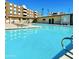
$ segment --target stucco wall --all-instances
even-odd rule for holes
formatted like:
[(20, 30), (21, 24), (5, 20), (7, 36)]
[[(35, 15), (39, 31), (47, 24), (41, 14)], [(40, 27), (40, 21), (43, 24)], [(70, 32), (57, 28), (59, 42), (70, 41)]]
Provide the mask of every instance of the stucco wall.
[[(49, 19), (52, 19), (50, 20), (54, 19), (54, 23), (59, 24), (57, 23), (61, 23), (61, 21), (60, 17), (42, 17), (44, 18), (41, 17), (37, 19), (37, 22), (40, 23), (49, 23)], [(45, 19), (47, 20), (42, 20)]]
[(55, 18), (54, 19), (54, 23), (56, 24), (60, 24), (61, 22), (61, 17), (57, 17)]
[[(38, 23), (49, 23), (49, 19), (52, 19), (50, 20), (54, 19), (54, 24), (70, 24), (70, 15), (61, 15), (63, 16), (58, 16), (52, 17), (54, 16), (50, 17), (39, 17), (37, 20)], [(47, 20), (42, 20), (45, 19)]]
[[(37, 21), (39, 23), (49, 23), (49, 19), (48, 21), (49, 18), (38, 18)], [(43, 20), (44, 19), (46, 20)]]
[[(17, 23), (29, 23), (27, 22), (32, 23), (33, 19), (27, 19), (23, 20), (22, 18), (10, 18), (6, 19), (5, 23), (14, 23), (12, 22)], [(19, 21), (19, 19), (20, 19), (20, 20)]]
[(61, 19), (61, 24), (70, 24), (70, 15), (64, 15), (66, 16), (62, 16)]
[(10, 18), (10, 20), (11, 24), (14, 20), (15, 23), (19, 23), (19, 19), (17, 18)]
[(10, 18), (6, 19), (5, 23), (12, 23), (14, 21), (16, 23), (20, 22), (19, 21), (19, 19), (17, 18)]

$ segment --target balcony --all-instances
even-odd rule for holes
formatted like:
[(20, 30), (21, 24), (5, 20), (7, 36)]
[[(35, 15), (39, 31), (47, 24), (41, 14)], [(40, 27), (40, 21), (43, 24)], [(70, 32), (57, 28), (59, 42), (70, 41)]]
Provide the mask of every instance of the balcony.
[(23, 13), (23, 15), (27, 15), (27, 13)]
[(27, 10), (23, 10), (23, 12), (27, 12)]

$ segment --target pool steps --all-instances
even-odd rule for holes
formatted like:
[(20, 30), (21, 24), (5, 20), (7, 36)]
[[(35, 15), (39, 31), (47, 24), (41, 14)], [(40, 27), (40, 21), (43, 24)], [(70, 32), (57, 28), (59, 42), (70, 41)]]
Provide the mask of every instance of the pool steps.
[(73, 59), (73, 54), (69, 53), (72, 52), (73, 53), (71, 49), (70, 52), (68, 52), (64, 55), (61, 57), (59, 58), (62, 59)]
[[(73, 51), (72, 53), (73, 47), (73, 36), (69, 37), (66, 37), (62, 39), (61, 43), (62, 49), (63, 47), (62, 51), (61, 51), (54, 57), (51, 59), (73, 59)], [(63, 41), (65, 40), (70, 40), (72, 42), (66, 47), (64, 46)]]
[(73, 53), (71, 49), (70, 51), (65, 48), (63, 44), (63, 42), (65, 39), (69, 39), (71, 42), (72, 44), (73, 42), (72, 43), (73, 39), (73, 36), (69, 37), (66, 37), (62, 39), (61, 44), (64, 50), (68, 52), (66, 53), (65, 53), (63, 57), (59, 58), (62, 59), (66, 59), (64, 58), (69, 59), (67, 58), (72, 59), (73, 59)]

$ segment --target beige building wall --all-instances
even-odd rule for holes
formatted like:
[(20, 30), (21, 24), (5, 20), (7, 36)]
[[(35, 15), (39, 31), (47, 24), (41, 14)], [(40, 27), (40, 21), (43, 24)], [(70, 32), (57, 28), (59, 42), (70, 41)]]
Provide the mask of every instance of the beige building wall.
[[(50, 21), (48, 19), (50, 18), (37, 18), (37, 22), (40, 23), (48, 23)], [(44, 19), (45, 19), (45, 20), (44, 21)]]
[[(58, 15), (50, 16), (38, 17), (37, 20), (38, 23), (50, 23), (49, 18), (51, 21), (51, 23), (56, 24), (61, 24), (70, 25), (71, 20), (74, 20), (72, 18), (74, 17), (69, 17), (73, 14), (64, 14), (62, 15)], [(54, 21), (52, 23), (52, 18)]]
[(54, 18), (54, 23), (56, 24), (60, 24), (61, 22), (61, 16), (57, 17)]
[(60, 18), (62, 17), (58, 16), (53, 16), (55, 17), (51, 16), (53, 17), (48, 16), (46, 17), (41, 17), (37, 18), (37, 22), (40, 23), (49, 23), (49, 19), (52, 19), (50, 20), (54, 19), (54, 23), (59, 24), (61, 22)]
[(5, 15), (6, 21), (8, 19), (9, 11), (10, 11), (9, 7), (10, 7), (8, 2), (6, 2), (5, 5)]

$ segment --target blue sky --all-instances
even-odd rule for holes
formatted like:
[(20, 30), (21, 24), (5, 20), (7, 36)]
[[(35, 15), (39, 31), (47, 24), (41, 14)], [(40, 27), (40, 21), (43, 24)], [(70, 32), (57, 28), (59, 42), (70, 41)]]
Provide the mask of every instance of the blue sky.
[(9, 2), (19, 5), (26, 5), (26, 7), (35, 11), (37, 11), (41, 12), (42, 10), (43, 7), (44, 9), (44, 15), (47, 15), (48, 12), (46, 11), (49, 10), (51, 12), (61, 12), (72, 13), (73, 9), (73, 0), (6, 0)]

